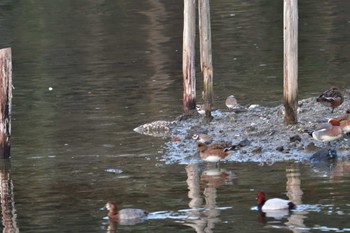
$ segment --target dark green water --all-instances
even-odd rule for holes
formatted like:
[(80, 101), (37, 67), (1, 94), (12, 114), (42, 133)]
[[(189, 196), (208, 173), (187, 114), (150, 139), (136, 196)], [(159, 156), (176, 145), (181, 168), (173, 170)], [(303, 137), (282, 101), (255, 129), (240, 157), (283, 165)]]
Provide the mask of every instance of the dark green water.
[[(164, 153), (161, 148), (165, 140), (135, 134), (133, 127), (156, 120), (172, 120), (182, 112), (182, 31), (183, 7), (181, 1), (121, 1), (74, 1), (70, 0), (52, 1), (9, 1), (0, 1), (0, 48), (11, 47), (13, 55), (13, 111), (12, 156), (6, 178), (12, 190), (1, 193), (2, 217), (11, 215), (12, 228), (21, 232), (106, 232), (109, 224), (100, 208), (109, 200), (113, 200), (125, 207), (145, 208), (153, 213), (148, 221), (132, 226), (117, 226), (117, 232), (322, 232), (350, 232), (349, 164), (342, 162), (331, 172), (321, 172), (302, 164), (278, 164), (261, 166), (257, 164), (225, 163), (220, 167), (229, 171), (217, 177), (203, 176), (207, 164), (190, 165), (170, 164), (163, 160)], [(281, 104), (283, 75), (282, 13), (283, 1), (229, 1), (217, 0), (211, 2), (215, 105), (224, 109), (224, 98), (233, 93), (241, 104), (255, 103), (267, 105)], [(333, 85), (349, 89), (350, 34), (350, 1), (315, 1), (299, 1), (299, 98), (315, 96)], [(285, 192), (292, 190), (300, 207), (290, 215), (277, 219), (259, 216), (255, 208), (257, 190), (265, 190), (269, 197), (286, 197)], [(198, 98), (200, 101), (201, 85), (199, 67), (197, 67), (198, 87)], [(6, 203), (12, 205), (12, 213), (4, 212)]]

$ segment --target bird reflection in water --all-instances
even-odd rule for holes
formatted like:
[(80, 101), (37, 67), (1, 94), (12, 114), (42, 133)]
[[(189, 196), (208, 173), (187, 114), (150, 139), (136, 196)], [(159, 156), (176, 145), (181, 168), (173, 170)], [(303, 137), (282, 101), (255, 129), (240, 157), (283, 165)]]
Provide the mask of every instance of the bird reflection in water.
[(201, 177), (201, 181), (208, 187), (218, 187), (222, 185), (233, 184), (233, 179), (235, 178), (235, 174), (231, 173), (233, 172), (225, 169), (215, 168), (208, 168), (202, 172)]
[[(187, 182), (189, 190), (189, 197), (192, 200), (188, 203), (191, 210), (189, 214), (192, 217), (196, 217), (196, 219), (188, 220), (183, 224), (191, 227), (197, 232), (213, 232), (215, 225), (221, 221), (219, 217), (220, 215), (220, 211), (232, 207), (218, 207), (216, 203), (217, 195), (217, 187), (229, 184), (233, 184), (233, 180), (235, 176), (231, 171), (225, 169), (221, 169), (216, 167), (209, 166), (200, 174), (198, 167), (198, 164), (192, 164), (188, 165), (186, 169), (188, 177)], [(203, 193), (201, 191), (202, 188), (204, 188)]]

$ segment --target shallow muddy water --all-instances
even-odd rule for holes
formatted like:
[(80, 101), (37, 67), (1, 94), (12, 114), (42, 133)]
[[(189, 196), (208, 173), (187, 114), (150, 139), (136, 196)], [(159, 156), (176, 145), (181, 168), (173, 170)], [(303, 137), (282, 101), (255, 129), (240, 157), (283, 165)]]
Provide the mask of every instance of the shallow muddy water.
[[(14, 95), (13, 102), (12, 159), (1, 168), (3, 190), (1, 194), (3, 231), (38, 232), (223, 232), (231, 231), (244, 232), (350, 232), (349, 163), (340, 160), (335, 167), (312, 167), (308, 164), (288, 162), (262, 166), (257, 163), (240, 163), (229, 161), (221, 164), (219, 172), (195, 158), (194, 163), (180, 164), (167, 161), (164, 146), (167, 140), (137, 134), (132, 130), (139, 125), (157, 120), (172, 120), (182, 113), (182, 3), (175, 1), (74, 1), (62, 0), (59, 4), (54, 1), (35, 0), (31, 1), (4, 1), (0, 3), (0, 47), (12, 47)], [(282, 1), (239, 1), (211, 1), (212, 19), (215, 106), (223, 109), (225, 97), (233, 93), (241, 104), (255, 103), (272, 106), (282, 103)], [(349, 89), (349, 3), (342, 1), (300, 1), (299, 48), (299, 97), (303, 98), (317, 95), (333, 85)], [(122, 207), (144, 208), (150, 211), (149, 220), (134, 225), (115, 225), (106, 219), (106, 211), (100, 210), (108, 200), (116, 201)], [(263, 189), (269, 197), (291, 198), (299, 207), (287, 215), (263, 216), (256, 209), (256, 192)], [(201, 81), (198, 67), (198, 100), (200, 103)]]

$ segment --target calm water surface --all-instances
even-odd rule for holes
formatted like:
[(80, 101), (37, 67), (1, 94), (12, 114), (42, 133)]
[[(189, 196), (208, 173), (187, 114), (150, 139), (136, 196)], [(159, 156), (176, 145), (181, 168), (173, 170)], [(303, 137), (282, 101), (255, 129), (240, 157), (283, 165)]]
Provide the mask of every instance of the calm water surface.
[[(55, 1), (36, 0), (32, 1), (0, 1), (0, 47), (12, 47), (14, 80), (12, 158), (8, 164), (2, 164), (3, 188), (9, 188), (1, 193), (3, 232), (10, 232), (9, 227), (21, 232), (225, 232), (346, 232), (350, 231), (350, 204), (348, 200), (350, 175), (349, 163), (341, 161), (331, 169), (311, 167), (307, 164), (279, 163), (270, 166), (251, 163), (222, 163), (220, 171), (210, 170), (205, 163), (195, 164), (171, 164), (164, 160), (162, 146), (166, 140), (135, 134), (132, 129), (139, 125), (156, 120), (172, 120), (182, 112), (182, 2), (154, 0), (144, 1)], [(234, 93), (242, 104), (254, 103), (272, 105), (281, 104), (283, 51), (282, 42), (282, 13), (283, 1), (230, 1), (219, 0), (211, 2), (215, 101), (216, 107), (223, 108), (223, 99)], [(348, 89), (350, 52), (350, 1), (300, 1), (299, 18), (299, 92), (300, 98), (314, 96), (333, 85)], [(101, 209), (107, 200), (114, 200), (122, 207), (144, 208), (151, 212), (150, 220), (131, 226), (117, 226), (105, 220), (106, 212)], [(288, 197), (298, 203), (298, 209), (287, 215), (263, 216), (255, 209), (257, 190), (264, 190), (271, 196), (287, 198), (286, 191), (294, 194)], [(199, 102), (201, 90), (200, 73), (197, 67)]]

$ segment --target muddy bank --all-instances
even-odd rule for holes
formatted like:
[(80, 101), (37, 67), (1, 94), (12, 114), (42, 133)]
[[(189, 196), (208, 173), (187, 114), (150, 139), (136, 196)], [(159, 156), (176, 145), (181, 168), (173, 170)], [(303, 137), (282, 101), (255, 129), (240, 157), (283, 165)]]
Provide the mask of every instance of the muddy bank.
[(164, 137), (167, 141), (162, 149), (161, 155), (161, 159), (168, 163), (186, 163), (198, 162), (200, 159), (196, 149), (197, 142), (192, 139), (192, 135), (203, 133), (212, 135), (212, 143), (226, 142), (235, 145), (239, 145), (227, 160), (241, 162), (274, 163), (280, 161), (301, 161), (306, 160), (314, 153), (320, 149), (329, 146), (336, 149), (338, 153), (339, 159), (347, 159), (350, 147), (350, 142), (348, 138), (344, 138), (331, 142), (331, 144), (315, 141), (310, 135), (319, 125), (325, 123), (330, 118), (342, 115), (350, 106), (348, 97), (345, 97), (345, 102), (332, 113), (330, 109), (316, 102), (315, 98), (306, 99), (299, 101), (298, 118), (298, 124), (294, 125), (285, 125), (283, 121), (283, 106), (271, 107), (266, 107), (258, 105), (240, 106), (239, 110), (233, 111), (219, 109), (212, 112), (214, 119), (208, 124), (204, 123), (203, 117), (195, 113), (189, 116), (185, 115), (178, 117), (175, 121), (171, 122), (159, 121), (139, 126), (135, 131), (144, 134)]

